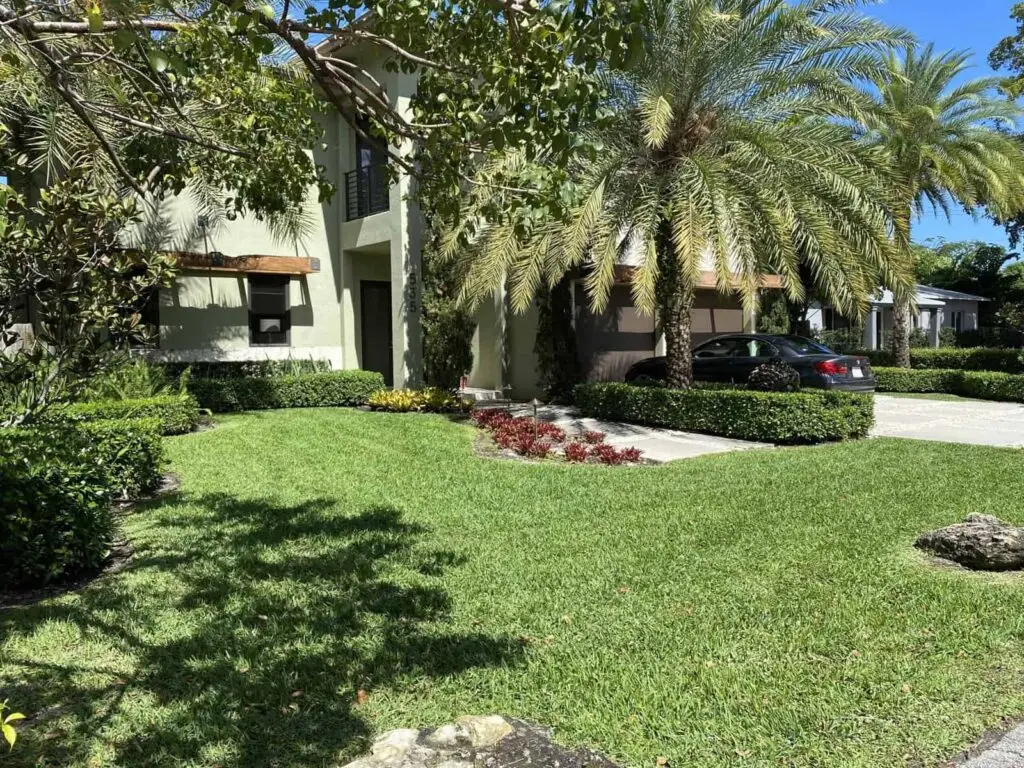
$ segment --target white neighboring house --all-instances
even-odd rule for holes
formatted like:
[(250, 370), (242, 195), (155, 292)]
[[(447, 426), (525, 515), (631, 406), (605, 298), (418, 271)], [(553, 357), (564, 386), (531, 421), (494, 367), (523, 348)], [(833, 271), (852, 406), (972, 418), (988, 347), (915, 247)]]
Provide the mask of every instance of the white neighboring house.
[[(915, 300), (917, 313), (912, 316), (913, 328), (925, 330), (932, 346), (939, 347), (941, 328), (950, 328), (958, 332), (976, 330), (979, 326), (979, 303), (990, 300), (984, 297), (917, 284)], [(893, 299), (891, 291), (885, 290), (871, 300), (871, 306), (863, 321), (863, 348), (872, 350), (885, 347), (883, 340), (893, 329)], [(829, 306), (818, 303), (812, 303), (807, 315), (811, 330), (840, 330), (851, 327), (851, 322)]]

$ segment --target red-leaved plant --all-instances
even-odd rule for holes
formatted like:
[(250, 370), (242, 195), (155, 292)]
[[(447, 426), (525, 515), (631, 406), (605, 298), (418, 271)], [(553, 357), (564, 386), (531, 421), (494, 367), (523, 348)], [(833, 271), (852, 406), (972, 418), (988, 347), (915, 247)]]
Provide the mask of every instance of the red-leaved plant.
[(641, 452), (635, 448), (618, 449), (604, 442), (606, 434), (593, 430), (587, 430), (579, 437), (568, 442), (565, 431), (556, 425), (526, 417), (514, 417), (506, 411), (494, 408), (474, 409), (471, 415), (477, 426), (490, 432), (496, 444), (500, 447), (531, 458), (547, 458), (556, 452), (556, 446), (563, 446), (562, 455), (565, 461), (573, 463), (592, 461), (613, 465), (641, 462)]

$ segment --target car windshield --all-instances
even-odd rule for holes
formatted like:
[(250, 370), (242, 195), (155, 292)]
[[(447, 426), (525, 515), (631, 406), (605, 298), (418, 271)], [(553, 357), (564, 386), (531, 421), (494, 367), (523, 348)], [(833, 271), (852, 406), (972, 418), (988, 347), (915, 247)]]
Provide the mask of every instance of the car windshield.
[(782, 338), (786, 346), (800, 355), (835, 354), (834, 351), (819, 343), (811, 339), (799, 336), (787, 336)]

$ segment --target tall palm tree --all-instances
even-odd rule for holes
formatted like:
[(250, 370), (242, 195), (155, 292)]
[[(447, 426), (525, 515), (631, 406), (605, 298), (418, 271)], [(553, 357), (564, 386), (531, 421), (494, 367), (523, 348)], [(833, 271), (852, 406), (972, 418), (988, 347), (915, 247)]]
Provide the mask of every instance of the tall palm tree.
[(588, 136), (599, 151), (569, 170), (578, 195), (566, 221), (510, 222), (481, 226), (474, 211), (495, 210), (493, 197), (511, 194), (500, 184), (486, 184), (487, 173), (506, 180), (526, 161), (508, 155), (485, 172), (485, 182), (476, 186), (464, 227), (449, 233), (446, 252), (464, 261), (466, 300), (476, 301), (507, 281), (514, 309), (525, 309), (542, 281), (552, 285), (568, 271), (583, 267), (592, 308), (599, 312), (606, 304), (612, 284), (628, 264), (634, 302), (640, 312), (656, 312), (666, 340), (669, 385), (683, 388), (692, 382), (690, 313), (702, 271), (713, 271), (719, 291), (737, 293), (748, 311), (756, 309), (762, 274), (782, 274), (790, 299), (801, 299), (800, 265), (805, 264), (823, 296), (844, 313), (860, 312), (880, 280), (909, 291), (910, 272), (890, 244), (897, 229), (886, 204), (883, 156), (877, 147), (856, 140), (850, 127), (869, 103), (855, 81), (882, 73), (887, 49), (906, 42), (906, 34), (857, 13), (858, 0), (651, 0), (646, 16), (649, 26), (644, 54), (625, 70), (605, 73), (612, 117)]
[[(999, 218), (1008, 218), (1024, 209), (1024, 157), (1019, 140), (1007, 132), (1024, 113), (1020, 107), (997, 91), (998, 78), (983, 78), (960, 82), (969, 66), (969, 53), (957, 52), (936, 54), (930, 44), (918, 50), (908, 45), (899, 56), (892, 52), (886, 59), (886, 67), (871, 78), (875, 107), (866, 114), (867, 141), (885, 149), (891, 157), (893, 205), (898, 215), (894, 218), (904, 229), (898, 242), (910, 243), (912, 218), (930, 206), (949, 215), (951, 205), (958, 204), (969, 209), (984, 205)], [(894, 303), (893, 352), (898, 366), (909, 367), (910, 296)]]

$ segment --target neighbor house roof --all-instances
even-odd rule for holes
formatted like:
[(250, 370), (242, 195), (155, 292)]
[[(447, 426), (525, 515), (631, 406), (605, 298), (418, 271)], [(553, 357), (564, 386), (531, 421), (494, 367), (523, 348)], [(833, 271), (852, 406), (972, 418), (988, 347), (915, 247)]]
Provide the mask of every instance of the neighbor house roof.
[[(947, 301), (989, 301), (986, 298), (966, 293), (917, 284), (915, 302), (918, 307), (943, 307)], [(873, 305), (889, 306), (893, 304), (892, 291), (884, 290), (870, 301)]]
[(975, 301), (983, 302), (989, 300), (987, 298), (962, 292), (944, 289), (918, 284), (916, 288), (919, 296), (923, 294), (928, 296), (946, 300)]

